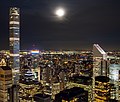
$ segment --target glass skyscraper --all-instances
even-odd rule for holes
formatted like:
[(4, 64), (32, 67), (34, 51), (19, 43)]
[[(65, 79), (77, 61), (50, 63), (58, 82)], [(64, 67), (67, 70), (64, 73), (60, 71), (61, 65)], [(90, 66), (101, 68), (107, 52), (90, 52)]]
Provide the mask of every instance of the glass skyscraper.
[(11, 9), (10, 7), (9, 22), (9, 30), (10, 36), (9, 40), (10, 44), (9, 42), (10, 50), (10, 60), (11, 58), (10, 63), (10, 65), (12, 69), (13, 79), (13, 85), (17, 87), (14, 89), (12, 90), (14, 90), (13, 94), (14, 102), (19, 102), (18, 95), (18, 90), (17, 86), (19, 85), (19, 77), (20, 61), (19, 57), (20, 43), (20, 12), (19, 8), (13, 7)]
[(20, 29), (19, 31), (20, 27), (20, 21), (19, 12), (19, 8), (13, 7), (14, 8), (10, 8), (10, 13), (9, 17), (10, 15), (9, 27), (10, 39), (9, 37), (10, 42), (9, 47), (10, 45), (10, 52), (11, 62), (11, 66), (13, 70), (14, 73), (13, 74), (15, 75), (14, 84), (17, 84), (17, 79), (18, 81), (17, 75), (14, 74), (19, 73), (20, 64), (19, 60), (19, 56), (20, 44), (19, 45), (20, 41), (20, 36), (19, 38), (20, 34)]

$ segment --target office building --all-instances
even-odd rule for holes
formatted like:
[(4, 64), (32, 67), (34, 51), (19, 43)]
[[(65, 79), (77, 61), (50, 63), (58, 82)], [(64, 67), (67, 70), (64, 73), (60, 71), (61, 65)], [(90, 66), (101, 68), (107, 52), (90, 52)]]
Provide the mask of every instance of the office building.
[(20, 101), (24, 101), (27, 102), (32, 101), (32, 97), (34, 94), (35, 85), (33, 84), (35, 84), (34, 79), (35, 79), (33, 73), (32, 74), (31, 70), (28, 70), (23, 77), (20, 82), (20, 86), (19, 93)]
[(19, 95), (17, 93), (15, 94), (14, 92), (18, 92), (19, 88), (19, 85), (12, 85), (12, 86), (8, 88), (8, 97), (9, 101), (7, 102), (15, 102), (15, 98), (17, 98), (13, 95)]
[(93, 71), (94, 75), (93, 73), (94, 77), (97, 76), (101, 76), (99, 75), (106, 76), (107, 76), (108, 72), (107, 59), (107, 54), (98, 44), (94, 44), (93, 47)]
[[(18, 85), (19, 83), (19, 72), (20, 66), (19, 53), (20, 47), (19, 49), (20, 45), (20, 36), (19, 38), (20, 34), (20, 13), (19, 8), (13, 7), (11, 9), (10, 7), (9, 20), (9, 31), (10, 35), (9, 40), (10, 43), (9, 44), (10, 50), (9, 48), (10, 52), (10, 58), (11, 62), (10, 60), (10, 65), (12, 69), (13, 77), (13, 85)], [(14, 102), (18, 102), (19, 101), (18, 94), (18, 90), (14, 90), (14, 96), (13, 94), (14, 98)]]
[(12, 69), (8, 66), (6, 66), (6, 63), (4, 59), (2, 59), (0, 63), (0, 102), (9, 102), (10, 98), (9, 93), (8, 95), (8, 90), (12, 85)]
[(120, 96), (118, 95), (120, 95), (120, 91), (119, 87), (120, 87), (119, 83), (120, 77), (120, 64), (110, 64), (109, 67), (109, 74), (110, 82), (113, 86), (111, 92), (111, 99), (113, 99), (120, 100)]
[(14, 78), (13, 76), (14, 80), (13, 78), (14, 82), (12, 83), (16, 84), (18, 83), (19, 77), (19, 70), (20, 66), (19, 57), (19, 53), (20, 47), (19, 49), (20, 45), (20, 13), (19, 8), (13, 7), (14, 8), (10, 8), (9, 21), (9, 27), (10, 39), (9, 37), (10, 45), (9, 43), (10, 48), (10, 52), (11, 62), (11, 66), (13, 74)]
[(110, 98), (110, 92), (111, 86), (110, 88), (109, 78), (106, 76), (96, 76), (95, 79), (95, 98), (94, 102), (109, 102)]
[(94, 44), (93, 47), (93, 86), (92, 84), (93, 88), (93, 102), (94, 102), (94, 101), (95, 95), (94, 97), (95, 93), (95, 77), (98, 76), (107, 76), (108, 74), (108, 67), (107, 58), (107, 54), (98, 44)]
[(88, 102), (92, 102), (92, 78), (91, 78), (87, 76), (79, 76), (77, 75), (72, 77), (68, 80), (70, 81), (67, 85), (67, 87), (71, 88), (70, 87), (72, 88), (73, 87), (78, 87), (82, 88), (87, 91), (88, 91)]

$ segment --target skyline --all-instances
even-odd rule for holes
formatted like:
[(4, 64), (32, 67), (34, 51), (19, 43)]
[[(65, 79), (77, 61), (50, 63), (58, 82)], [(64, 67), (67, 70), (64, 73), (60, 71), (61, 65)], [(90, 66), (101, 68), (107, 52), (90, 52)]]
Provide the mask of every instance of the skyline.
[[(8, 44), (9, 46), (9, 24), (8, 26), (9, 20), (9, 8), (12, 7), (16, 6), (20, 8), (21, 24), (21, 34), (20, 32), (21, 40), (21, 49), (32, 49), (34, 44), (35, 45), (34, 47), (41, 50), (52, 49), (56, 50), (60, 49), (77, 50), (88, 49), (92, 49), (92, 45), (93, 43), (97, 43), (104, 47), (105, 50), (118, 50), (120, 49), (119, 45), (120, 41), (119, 39), (120, 35), (119, 36), (120, 30), (119, 28), (120, 24), (120, 13), (119, 15), (120, 7), (119, 8), (120, 1), (118, 0), (114, 1), (114, 0), (102, 0), (94, 1), (96, 0), (87, 1), (89, 0), (83, 1), (85, 0), (78, 1), (80, 0), (72, 1), (55, 0), (51, 1), (45, 0), (38, 1), (40, 0), (32, 1), (28, 0), (24, 1), (13, 1), (1, 0), (0, 3), (0, 7), (1, 7), (0, 11), (1, 15), (0, 26), (1, 27), (0, 32), (0, 49), (9, 49)], [(54, 15), (54, 11), (55, 11), (57, 7), (61, 7), (65, 8), (66, 12), (65, 18), (61, 20)]]

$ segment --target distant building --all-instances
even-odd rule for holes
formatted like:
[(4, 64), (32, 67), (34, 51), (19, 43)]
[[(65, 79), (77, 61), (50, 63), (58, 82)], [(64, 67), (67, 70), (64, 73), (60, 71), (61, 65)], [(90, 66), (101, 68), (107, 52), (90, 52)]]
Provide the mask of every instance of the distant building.
[(55, 95), (59, 93), (61, 91), (60, 88), (60, 83), (59, 82), (55, 82), (53, 83), (52, 84), (52, 91), (51, 89), (52, 94), (52, 98), (55, 99)]
[(111, 92), (111, 99), (113, 99), (120, 100), (120, 95), (119, 97), (120, 93), (120, 87), (119, 83), (120, 79), (120, 64), (110, 64), (109, 67), (109, 73), (110, 83), (114, 85), (113, 86)]
[[(32, 101), (32, 98), (34, 94), (35, 84), (34, 78), (35, 79), (33, 74), (31, 70), (28, 70), (25, 74), (23, 78), (22, 78), (20, 82), (20, 86), (19, 93), (20, 101), (26, 101), (27, 102)], [(38, 86), (38, 88), (39, 88), (39, 87)], [(35, 92), (36, 92), (36, 91), (35, 90)]]
[[(12, 70), (8, 65), (7, 67), (5, 63), (1, 64), (0, 62), (1, 66), (0, 64), (0, 102), (8, 102), (10, 99), (10, 97), (8, 93), (8, 87), (9, 89), (12, 85)], [(4, 62), (6, 61), (3, 61), (3, 58), (2, 61)]]
[(82, 88), (76, 87), (72, 87), (74, 88), (64, 90), (59, 93), (55, 95), (55, 101), (53, 102), (88, 102), (88, 92), (86, 91)]
[(51, 96), (49, 95), (43, 94), (39, 93), (41, 94), (35, 94), (33, 98), (34, 98), (34, 102), (51, 102)]
[(19, 80), (19, 76), (18, 73), (19, 75), (19, 70), (20, 66), (19, 57), (20, 43), (20, 13), (19, 8), (13, 7), (14, 8), (10, 8), (10, 11), (9, 18), (10, 16), (9, 21), (9, 27), (10, 39), (9, 37), (10, 44), (9, 42), (10, 50), (9, 48), (10, 52), (11, 62), (11, 67), (13, 71), (14, 79), (14, 84), (17, 84)]
[(43, 85), (47, 85), (45, 84), (50, 83), (51, 79), (51, 75), (52, 71), (51, 66), (50, 68), (47, 64), (45, 67), (40, 68), (41, 72), (41, 80), (42, 78), (41, 83), (42, 81)]
[(59, 77), (60, 87), (60, 91), (64, 90), (65, 87), (67, 82), (66, 79), (67, 81), (66, 76), (66, 74), (64, 70), (61, 70), (58, 76)]
[(96, 77), (95, 78), (95, 98), (94, 102), (109, 102), (110, 98), (110, 90), (111, 88), (110, 87), (109, 78), (105, 76), (98, 76)]
[(74, 76), (70, 78), (70, 82), (78, 83), (79, 84), (90, 85), (91, 87), (92, 83), (92, 78), (87, 76), (76, 76), (78, 75)]

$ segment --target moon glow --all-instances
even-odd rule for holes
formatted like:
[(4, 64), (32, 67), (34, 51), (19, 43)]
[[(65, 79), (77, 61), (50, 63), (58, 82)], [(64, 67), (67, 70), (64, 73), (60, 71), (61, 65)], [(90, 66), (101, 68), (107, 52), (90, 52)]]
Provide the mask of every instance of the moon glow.
[(60, 8), (56, 10), (55, 13), (58, 17), (63, 17), (65, 14), (65, 10), (62, 8)]

